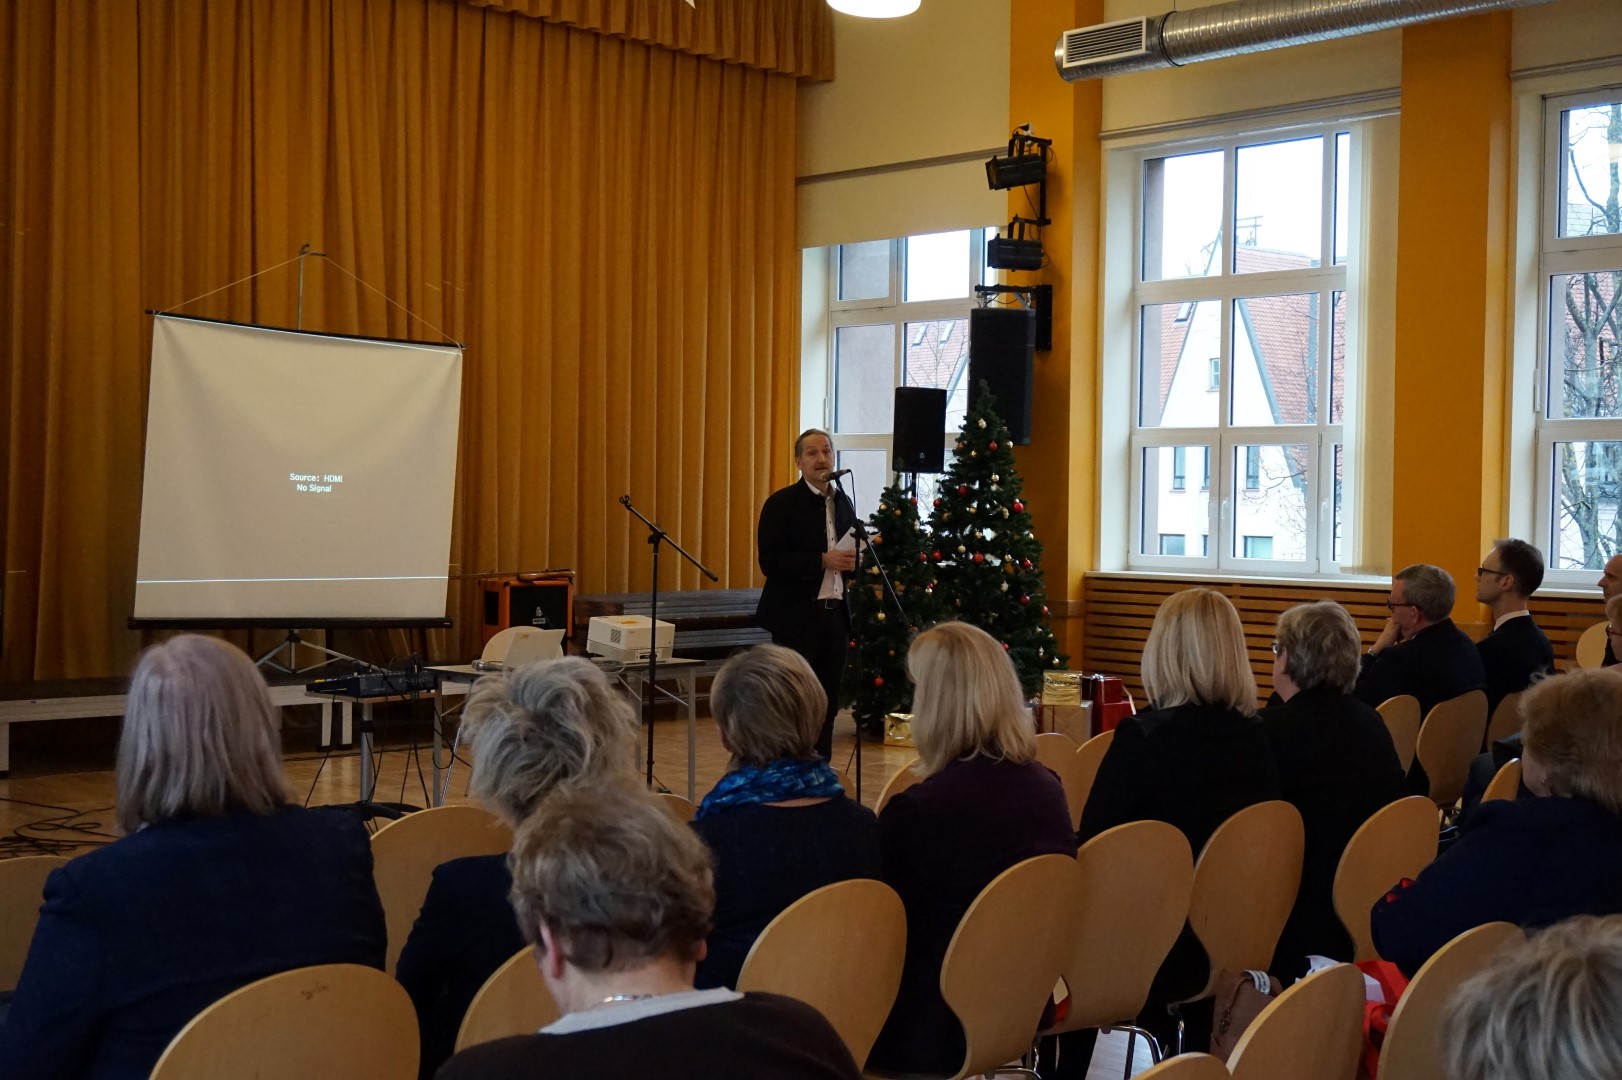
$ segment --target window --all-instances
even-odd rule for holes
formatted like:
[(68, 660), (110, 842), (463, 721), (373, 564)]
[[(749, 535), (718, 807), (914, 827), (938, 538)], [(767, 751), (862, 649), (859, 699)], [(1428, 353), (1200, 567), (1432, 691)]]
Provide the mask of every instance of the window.
[(1159, 553), (1165, 555), (1182, 556), (1185, 552), (1185, 536), (1181, 534), (1161, 534), (1159, 538)]
[[(1327, 126), (1232, 138), (1192, 148), (1134, 150), (1139, 197), (1132, 305), (1136, 315), (1131, 436), (1133, 542), (1128, 552), (1128, 565), (1189, 565), (1257, 571), (1315, 573), (1336, 569), (1344, 524), (1340, 496), (1345, 395), (1355, 357), (1347, 354), (1348, 255), (1356, 246), (1350, 233), (1351, 159), (1358, 150), (1356, 131)], [(1200, 552), (1170, 564), (1160, 536), (1201, 535)], [(1201, 454), (1199, 489), (1185, 485), (1187, 454)], [(1211, 498), (1214, 460), (1217, 498)]]
[(1591, 582), (1593, 573), (1622, 548), (1622, 357), (1622, 213), (1618, 207), (1618, 171), (1622, 158), (1622, 91), (1612, 90), (1551, 99), (1545, 103), (1544, 191), (1540, 243), (1537, 506), (1552, 580)]
[[(892, 474), (894, 388), (901, 385), (943, 388), (949, 395), (942, 439), (948, 451), (968, 407), (968, 314), (974, 302), (973, 286), (989, 279), (984, 264), (984, 241), (995, 229), (977, 229), (837, 246), (829, 250), (828, 373), (825, 422), (835, 437), (837, 467), (853, 469), (852, 495), (861, 516), (870, 516)], [(919, 474), (919, 502), (927, 508), (939, 478)]]

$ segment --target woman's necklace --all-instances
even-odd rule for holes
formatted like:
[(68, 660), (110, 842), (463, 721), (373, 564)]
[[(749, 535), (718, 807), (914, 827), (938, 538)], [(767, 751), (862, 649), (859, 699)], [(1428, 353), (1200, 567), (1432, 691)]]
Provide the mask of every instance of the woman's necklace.
[(640, 994), (616, 994), (605, 997), (601, 999), (598, 1005), (603, 1005), (635, 1001), (652, 998), (657, 995), (645, 993)]

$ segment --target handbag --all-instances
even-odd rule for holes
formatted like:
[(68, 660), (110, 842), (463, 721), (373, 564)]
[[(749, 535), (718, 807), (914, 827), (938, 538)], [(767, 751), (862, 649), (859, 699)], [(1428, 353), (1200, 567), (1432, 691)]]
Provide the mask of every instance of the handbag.
[(1215, 986), (1215, 1010), (1210, 1053), (1227, 1062), (1245, 1031), (1267, 1005), (1280, 991), (1280, 983), (1264, 971), (1249, 970), (1238, 973), (1223, 969), (1217, 975)]

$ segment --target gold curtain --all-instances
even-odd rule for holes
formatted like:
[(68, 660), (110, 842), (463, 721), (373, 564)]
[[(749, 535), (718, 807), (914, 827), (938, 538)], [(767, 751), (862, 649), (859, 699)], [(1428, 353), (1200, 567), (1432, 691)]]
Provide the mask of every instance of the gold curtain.
[[(753, 523), (760, 500), (787, 475), (798, 339), (794, 194), (795, 78), (453, 0), (23, 0), (0, 11), (0, 412), (8, 453), (0, 500), (5, 548), (3, 677), (14, 681), (126, 672), (140, 638), (123, 627), (132, 606), (150, 324), (142, 309), (165, 309), (292, 257), (305, 242), (419, 316), (419, 322), (319, 259), (306, 267), (304, 326), (327, 331), (437, 340), (433, 327), (467, 344), (452, 560), (455, 639), (433, 642), (437, 655), (468, 654), (479, 620), (474, 574), (571, 565), (584, 592), (647, 588), (649, 571), (644, 532), (616, 502), (627, 493), (735, 587), (754, 582)], [(186, 306), (183, 313), (292, 326), (296, 275), (289, 266)], [(661, 569), (662, 588), (696, 588), (698, 575), (670, 558)]]

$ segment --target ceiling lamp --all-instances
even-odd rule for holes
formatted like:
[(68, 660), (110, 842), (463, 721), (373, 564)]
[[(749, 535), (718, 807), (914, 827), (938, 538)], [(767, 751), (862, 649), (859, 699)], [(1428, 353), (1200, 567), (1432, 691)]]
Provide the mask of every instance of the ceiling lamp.
[(892, 18), (911, 14), (919, 8), (921, 0), (828, 0), (828, 5), (836, 11), (850, 15), (871, 18)]

